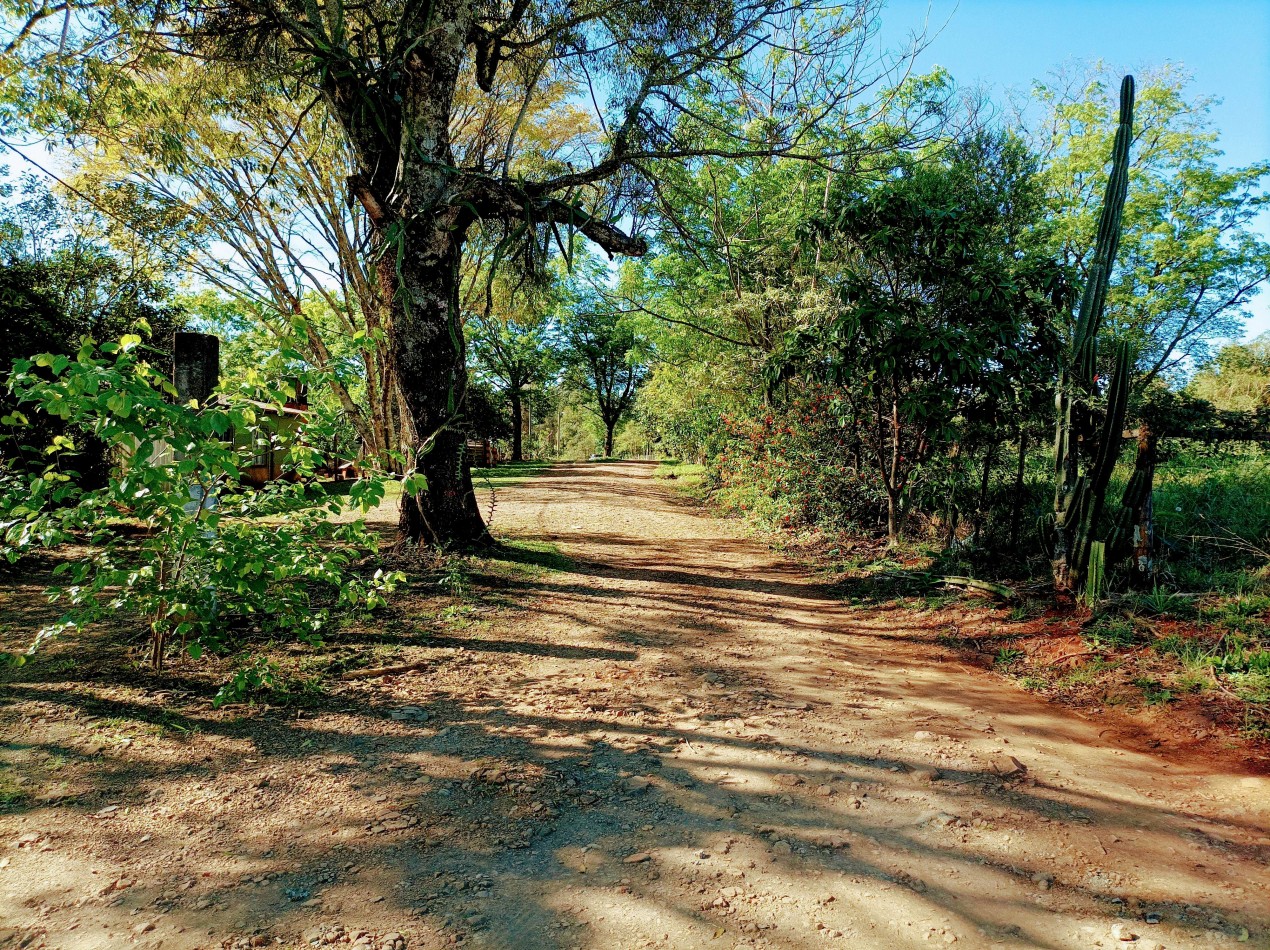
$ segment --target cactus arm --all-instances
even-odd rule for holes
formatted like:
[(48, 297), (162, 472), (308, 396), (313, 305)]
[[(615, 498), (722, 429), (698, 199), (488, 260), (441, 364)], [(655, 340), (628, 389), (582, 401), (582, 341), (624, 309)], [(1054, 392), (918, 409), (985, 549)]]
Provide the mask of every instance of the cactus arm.
[(1122, 434), (1127, 413), (1133, 362), (1129, 345), (1123, 344), (1118, 348), (1116, 365), (1108, 397), (1101, 435), (1087, 481), (1087, 499), (1076, 526), (1073, 542), (1073, 575), (1078, 585), (1084, 581), (1095, 534), (1103, 513), (1107, 491), (1122, 445)]
[(1083, 581), (1093, 537), (1104, 507), (1106, 491), (1119, 451), (1132, 367), (1126, 347), (1117, 352), (1117, 364), (1104, 413), (1101, 438), (1094, 442), (1095, 416), (1093, 409), (1098, 336), (1102, 325), (1107, 293), (1119, 246), (1123, 213), (1128, 190), (1129, 162), (1135, 90), (1133, 76), (1126, 76), (1121, 84), (1119, 120), (1112, 152), (1112, 165), (1104, 193), (1093, 258), (1079, 306), (1067, 365), (1060, 372), (1056, 397), (1055, 479), (1053, 572), (1056, 587), (1061, 593), (1078, 589)]
[(1101, 326), (1111, 274), (1119, 247), (1123, 212), (1127, 195), (1129, 176), (1129, 150), (1132, 138), (1132, 122), (1135, 90), (1133, 76), (1125, 76), (1121, 88), (1119, 122), (1113, 147), (1112, 169), (1107, 181), (1096, 240), (1094, 257), (1079, 308), (1073, 347), (1076, 384), (1087, 391), (1092, 387), (1096, 361), (1097, 336)]

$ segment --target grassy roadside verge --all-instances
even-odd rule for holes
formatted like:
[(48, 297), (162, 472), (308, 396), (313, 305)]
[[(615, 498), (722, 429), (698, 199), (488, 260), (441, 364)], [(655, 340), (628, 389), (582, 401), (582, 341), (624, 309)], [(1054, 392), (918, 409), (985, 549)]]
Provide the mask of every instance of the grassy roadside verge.
[(653, 474), (654, 478), (672, 485), (677, 491), (698, 499), (705, 499), (706, 467), (699, 464), (682, 462), (672, 459), (660, 461)]
[(506, 462), (496, 466), (471, 469), (474, 485), (478, 488), (492, 488), (497, 489), (515, 486), (546, 471), (553, 463), (543, 460), (531, 460), (520, 462)]

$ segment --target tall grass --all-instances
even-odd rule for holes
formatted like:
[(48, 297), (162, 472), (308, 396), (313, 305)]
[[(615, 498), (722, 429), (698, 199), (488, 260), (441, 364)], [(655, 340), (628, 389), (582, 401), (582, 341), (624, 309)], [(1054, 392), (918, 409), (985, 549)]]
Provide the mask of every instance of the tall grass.
[(1238, 453), (1205, 454), (1198, 452), (1180, 453), (1166, 460), (1158, 469), (1155, 497), (1156, 522), (1160, 536), (1200, 569), (1210, 570), (1243, 566), (1256, 570), (1270, 566), (1270, 454), (1256, 448)]

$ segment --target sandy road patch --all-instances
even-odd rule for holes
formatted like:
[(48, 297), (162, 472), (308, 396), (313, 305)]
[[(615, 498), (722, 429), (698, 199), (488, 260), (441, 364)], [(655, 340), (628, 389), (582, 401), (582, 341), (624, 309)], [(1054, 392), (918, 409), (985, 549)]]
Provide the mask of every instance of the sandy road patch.
[(231, 717), (187, 709), (188, 737), (101, 727), (102, 722), (153, 722), (164, 707), (149, 694), (103, 697), (75, 681), (14, 686), (4, 713), (6, 762), (47, 764), (55, 757), (92, 766), (93, 788), (35, 800), (0, 819), (0, 946), (167, 948), (327, 943), (369, 946), (582, 947), (1146, 947), (1266, 946), (1270, 936), (1270, 782), (1209, 763), (1175, 763), (1110, 744), (1101, 727), (944, 658), (909, 612), (852, 608), (728, 524), (674, 498), (639, 464), (565, 465), (498, 495), (495, 532), (525, 542), (517, 572), (491, 583), (489, 598), (503, 603), (463, 631), (418, 637), (407, 651), (427, 669), (394, 679), (344, 684), (319, 708)]

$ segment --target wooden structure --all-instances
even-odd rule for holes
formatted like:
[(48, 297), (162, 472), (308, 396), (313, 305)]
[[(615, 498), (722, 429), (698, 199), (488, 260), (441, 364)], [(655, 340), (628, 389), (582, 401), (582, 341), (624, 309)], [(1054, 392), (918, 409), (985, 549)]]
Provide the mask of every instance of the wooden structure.
[(479, 440), (473, 439), (467, 441), (467, 449), (470, 465), (474, 467), (491, 467), (504, 460), (502, 454), (495, 443), (490, 439)]
[(232, 432), (234, 447), (251, 450), (251, 462), (241, 470), (244, 483), (259, 487), (270, 481), (292, 477), (287, 470), (288, 444), (302, 423), (307, 411), (307, 403), (289, 402), (282, 408), (252, 401), (252, 405), (258, 410), (258, 429), (242, 433)]

